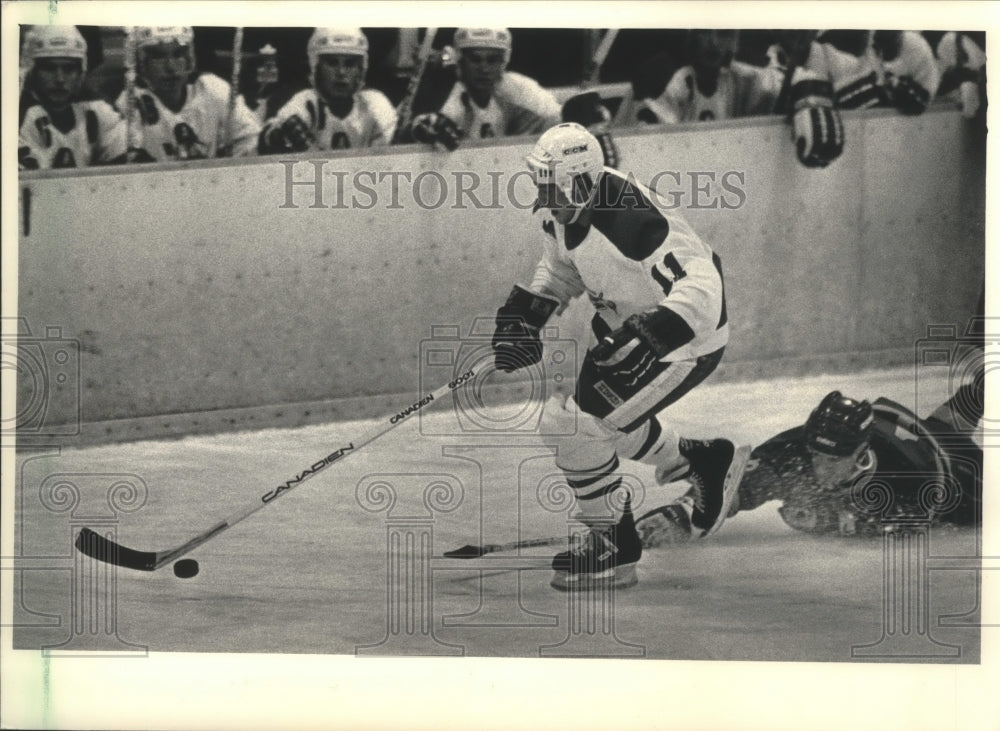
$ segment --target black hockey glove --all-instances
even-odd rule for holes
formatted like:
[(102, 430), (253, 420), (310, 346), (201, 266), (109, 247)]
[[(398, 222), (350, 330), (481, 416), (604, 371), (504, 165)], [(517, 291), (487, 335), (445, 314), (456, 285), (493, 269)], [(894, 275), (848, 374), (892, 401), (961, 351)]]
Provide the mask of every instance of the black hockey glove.
[(266, 135), (265, 146), (270, 151), (289, 151), (298, 152), (308, 150), (313, 142), (313, 136), (308, 126), (302, 118), (296, 115), (292, 115), (279, 127), (269, 130)]
[(819, 107), (813, 106), (803, 108), (795, 112), (793, 119), (793, 131), (795, 139), (797, 157), (804, 166), (812, 168), (823, 168), (839, 157), (843, 149), (843, 127), (838, 111), (830, 107)]
[(540, 362), (542, 355), (542, 344), (538, 333), (560, 304), (556, 301), (529, 291), (515, 285), (505, 304), (498, 309), (496, 319), (496, 328), (492, 342), (495, 358), (496, 369), (506, 372), (511, 372)]
[(39, 161), (31, 155), (31, 148), (27, 146), (22, 146), (18, 148), (18, 157), (19, 171), (34, 170), (38, 170), (40, 167)]
[(455, 123), (445, 115), (438, 113), (426, 113), (414, 118), (411, 129), (411, 135), (414, 141), (429, 144), (439, 143), (449, 151), (454, 151), (459, 145), (461, 134)]
[(609, 381), (631, 387), (640, 381), (659, 359), (694, 339), (694, 333), (686, 321), (667, 307), (657, 307), (652, 310), (630, 316), (622, 326), (605, 337), (592, 349), (588, 352), (587, 357)]
[(148, 151), (143, 148), (131, 148), (126, 152), (110, 160), (108, 163), (113, 165), (122, 164), (145, 163), (153, 163), (157, 161), (152, 157)]
[(791, 100), (793, 107), (793, 132), (798, 158), (803, 165), (812, 168), (823, 168), (839, 157), (843, 150), (844, 140), (843, 128), (839, 113), (833, 106), (832, 97), (832, 87), (829, 82), (817, 80), (802, 80), (791, 87)]
[(923, 113), (928, 107), (930, 100), (929, 91), (909, 76), (901, 76), (895, 78), (895, 83), (889, 87), (892, 104), (903, 114), (916, 115)]
[(584, 92), (570, 98), (562, 105), (561, 116), (563, 122), (575, 122), (587, 128), (598, 140), (601, 146), (604, 157), (604, 165), (611, 167), (617, 167), (620, 160), (620, 155), (614, 140), (608, 129), (611, 122), (611, 114), (597, 92)]

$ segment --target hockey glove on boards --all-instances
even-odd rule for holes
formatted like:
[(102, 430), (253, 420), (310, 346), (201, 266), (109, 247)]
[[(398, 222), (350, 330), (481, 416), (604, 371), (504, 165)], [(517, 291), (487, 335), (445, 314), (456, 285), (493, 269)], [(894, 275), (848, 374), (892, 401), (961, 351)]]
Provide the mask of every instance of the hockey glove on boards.
[(414, 141), (429, 144), (439, 143), (449, 151), (457, 149), (461, 137), (461, 133), (455, 123), (448, 116), (438, 113), (427, 113), (415, 117), (411, 129), (411, 135)]
[(543, 348), (539, 335), (540, 330), (545, 324), (559, 305), (557, 301), (532, 292), (515, 285), (504, 305), (497, 310), (496, 327), (492, 342), (496, 368), (507, 373), (541, 362)]
[(802, 164), (811, 168), (823, 168), (839, 157), (843, 150), (844, 140), (843, 126), (838, 112), (832, 105), (832, 87), (829, 82), (816, 80), (805, 80), (794, 84), (791, 90), (793, 109), (792, 123), (797, 155)]
[(597, 138), (602, 150), (605, 165), (611, 167), (619, 167), (620, 155), (615, 142), (608, 128), (612, 120), (612, 116), (597, 92), (584, 92), (571, 97), (563, 104), (561, 112), (562, 122), (575, 122), (585, 127)]
[(888, 87), (892, 105), (896, 107), (901, 113), (909, 115), (918, 115), (925, 111), (930, 102), (930, 92), (910, 76), (898, 76)]

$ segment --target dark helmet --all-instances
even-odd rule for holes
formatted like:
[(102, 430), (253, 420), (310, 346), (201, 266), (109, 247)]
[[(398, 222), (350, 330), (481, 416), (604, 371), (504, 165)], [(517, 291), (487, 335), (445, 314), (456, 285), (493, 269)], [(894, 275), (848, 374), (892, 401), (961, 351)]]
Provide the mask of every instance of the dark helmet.
[(872, 406), (867, 400), (859, 401), (845, 397), (838, 391), (830, 392), (809, 416), (805, 429), (808, 446), (814, 450), (836, 456), (846, 456), (852, 454), (859, 446), (868, 441), (874, 420)]

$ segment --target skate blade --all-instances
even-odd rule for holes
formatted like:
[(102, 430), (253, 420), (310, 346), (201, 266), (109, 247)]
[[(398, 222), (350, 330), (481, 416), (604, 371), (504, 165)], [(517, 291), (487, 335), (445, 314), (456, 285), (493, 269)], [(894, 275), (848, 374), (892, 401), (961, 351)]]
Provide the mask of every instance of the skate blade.
[(572, 575), (567, 572), (557, 571), (549, 584), (554, 588), (564, 592), (593, 591), (611, 587), (620, 588), (628, 588), (638, 584), (638, 576), (635, 564), (627, 564), (596, 574)]
[(722, 508), (716, 523), (701, 536), (708, 537), (719, 530), (727, 518), (734, 499), (738, 492), (739, 485), (742, 480), (751, 452), (750, 446), (744, 445), (736, 449), (724, 482)]

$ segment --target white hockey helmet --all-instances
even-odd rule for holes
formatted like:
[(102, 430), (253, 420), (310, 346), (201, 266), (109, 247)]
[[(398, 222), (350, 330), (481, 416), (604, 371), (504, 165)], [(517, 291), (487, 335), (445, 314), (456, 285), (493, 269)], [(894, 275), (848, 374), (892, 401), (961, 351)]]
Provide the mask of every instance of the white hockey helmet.
[(307, 46), (307, 53), (310, 70), (310, 74), (314, 74), (318, 62), (319, 56), (331, 54), (354, 55), (362, 58), (362, 74), (367, 73), (369, 47), (368, 40), (360, 28), (316, 28), (309, 40)]
[(87, 46), (86, 41), (75, 26), (56, 26), (40, 25), (33, 27), (26, 32), (24, 40), (24, 54), (32, 67), (38, 58), (67, 58), (76, 59), (81, 62), (83, 73), (87, 71)]
[(175, 43), (188, 48), (189, 64), (192, 71), (196, 68), (194, 49), (194, 36), (192, 27), (180, 26), (142, 26), (135, 29), (135, 46), (141, 58), (147, 49), (153, 46)]
[(465, 49), (485, 48), (502, 50), (504, 54), (504, 66), (509, 62), (512, 47), (511, 34), (509, 30), (504, 28), (457, 28), (454, 37), (454, 45), (460, 59)]
[(142, 49), (156, 45), (174, 43), (184, 46), (193, 46), (193, 31), (192, 27), (174, 26), (144, 26), (136, 28), (136, 47)]
[(539, 139), (526, 160), (536, 186), (553, 185), (561, 191), (569, 202), (576, 206), (586, 206), (594, 196), (597, 182), (604, 171), (604, 155), (600, 143), (586, 128), (576, 123), (561, 123), (547, 130)]

